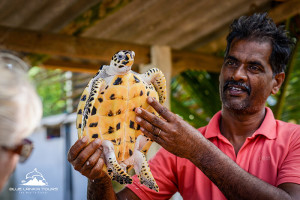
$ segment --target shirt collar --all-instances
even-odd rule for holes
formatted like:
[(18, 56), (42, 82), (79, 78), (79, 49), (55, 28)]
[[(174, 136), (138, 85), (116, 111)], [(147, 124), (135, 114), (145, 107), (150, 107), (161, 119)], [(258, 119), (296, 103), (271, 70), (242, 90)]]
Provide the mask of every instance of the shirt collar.
[[(274, 139), (277, 137), (276, 130), (276, 121), (273, 114), (271, 109), (267, 107), (266, 108), (266, 114), (264, 119), (261, 125), (254, 133), (250, 138), (254, 138), (258, 135), (262, 135), (269, 139)], [(213, 117), (208, 124), (205, 132), (205, 136), (207, 139), (215, 137), (217, 137), (220, 139), (224, 139), (224, 137), (221, 133), (219, 127), (220, 127), (221, 111), (218, 111)]]

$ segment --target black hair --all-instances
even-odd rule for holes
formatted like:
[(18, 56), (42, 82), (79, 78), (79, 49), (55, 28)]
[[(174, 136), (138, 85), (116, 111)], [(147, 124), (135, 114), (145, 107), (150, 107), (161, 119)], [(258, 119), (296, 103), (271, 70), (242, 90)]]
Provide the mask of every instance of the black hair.
[(273, 20), (265, 13), (256, 13), (250, 16), (243, 16), (238, 19), (234, 20), (230, 27), (230, 32), (227, 37), (227, 45), (225, 53), (225, 59), (229, 52), (231, 44), (234, 39), (242, 40), (244, 39), (248, 40), (252, 40), (260, 42), (267, 41), (271, 42), (272, 48), (272, 52), (269, 61), (274, 75), (285, 71), (287, 65), (293, 48), (294, 47), (294, 43), (285, 30), (283, 26), (277, 27)]

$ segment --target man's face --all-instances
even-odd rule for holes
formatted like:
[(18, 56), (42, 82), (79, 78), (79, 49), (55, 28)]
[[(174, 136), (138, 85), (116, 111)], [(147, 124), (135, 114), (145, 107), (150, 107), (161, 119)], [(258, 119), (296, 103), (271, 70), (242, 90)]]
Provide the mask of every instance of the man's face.
[[(246, 40), (233, 40), (228, 54), (224, 61), (219, 79), (220, 81), (220, 94), (223, 105), (223, 108), (239, 112), (252, 113), (264, 108), (265, 103), (269, 95), (277, 92), (279, 88), (273, 88), (278, 86), (277, 79), (273, 77), (273, 73), (269, 62), (269, 58), (272, 52), (272, 47), (270, 42), (261, 42)], [(280, 88), (281, 82), (279, 86)]]

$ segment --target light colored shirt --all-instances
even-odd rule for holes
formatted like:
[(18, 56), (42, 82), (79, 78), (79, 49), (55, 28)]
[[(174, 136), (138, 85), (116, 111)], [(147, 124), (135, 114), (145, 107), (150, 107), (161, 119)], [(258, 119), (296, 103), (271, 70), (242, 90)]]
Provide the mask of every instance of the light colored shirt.
[[(248, 137), (236, 156), (233, 145), (221, 134), (219, 127), (219, 123), (221, 116), (221, 112), (218, 112), (211, 120), (208, 125), (199, 129), (202, 134), (241, 167), (246, 171), (272, 185), (276, 186), (288, 182), (300, 184), (300, 126), (293, 124), (275, 120), (271, 109), (266, 108), (266, 115), (264, 121), (251, 137)], [(132, 184), (126, 186), (142, 199), (170, 199), (174, 193), (178, 191), (184, 199), (201, 199), (210, 200), (208, 199), (219, 200), (226, 199), (220, 190), (193, 164), (188, 160), (174, 155), (161, 148), (152, 160), (149, 161), (150, 168), (159, 187), (159, 193), (149, 189), (140, 183), (136, 175)]]

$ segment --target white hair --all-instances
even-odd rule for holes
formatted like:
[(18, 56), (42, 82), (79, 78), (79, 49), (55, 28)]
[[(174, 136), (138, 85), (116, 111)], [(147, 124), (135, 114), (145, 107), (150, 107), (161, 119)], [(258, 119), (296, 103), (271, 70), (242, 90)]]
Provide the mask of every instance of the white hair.
[(37, 94), (35, 90), (29, 81), (26, 73), (23, 69), (28, 67), (25, 62), (15, 56), (11, 54), (5, 53), (0, 53), (0, 145), (11, 146), (15, 145), (19, 142), (24, 138), (30, 135), (39, 123), (42, 115), (42, 108), (40, 99)]

